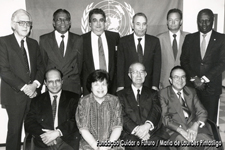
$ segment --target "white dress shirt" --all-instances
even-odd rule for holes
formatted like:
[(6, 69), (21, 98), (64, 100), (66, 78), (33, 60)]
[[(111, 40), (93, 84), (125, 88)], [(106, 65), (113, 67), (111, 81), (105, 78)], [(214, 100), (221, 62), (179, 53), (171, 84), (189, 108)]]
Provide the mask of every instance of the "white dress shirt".
[(59, 102), (61, 95), (62, 90), (61, 92), (60, 90), (60, 92), (56, 94), (51, 94), (53, 93), (49, 92), (51, 102), (51, 106), (52, 105), (54, 98), (53, 96), (57, 95), (56, 103), (57, 105), (56, 109), (56, 113), (54, 123), (54, 128), (55, 130), (57, 126), (58, 128), (58, 114)]
[(171, 46), (173, 45), (173, 41), (174, 39), (173, 35), (176, 34), (176, 38), (178, 51), (179, 51), (179, 46), (180, 42), (178, 41), (180, 41), (180, 37), (181, 33), (179, 29), (177, 32), (178, 33), (171, 33), (173, 32), (169, 31), (170, 38)]
[[(92, 51), (94, 64), (95, 70), (98, 69), (100, 69), (99, 58), (99, 52), (98, 41), (99, 35), (98, 37), (95, 33), (91, 32), (91, 39)], [(103, 48), (105, 57), (106, 65), (106, 71), (108, 72), (109, 56), (108, 51), (108, 47), (107, 40), (105, 34), (105, 32), (103, 32), (101, 36)]]
[(139, 42), (138, 39), (138, 38), (142, 38), (142, 41), (141, 39), (140, 43), (142, 47), (143, 53), (144, 56), (145, 46), (145, 35), (141, 37), (136, 36), (135, 32), (133, 35), (134, 35), (134, 40), (136, 48), (136, 52), (138, 49), (137, 47)]
[(65, 56), (67, 47), (68, 39), (68, 31), (65, 33), (63, 34), (59, 33), (56, 29), (55, 31), (55, 36), (57, 43), (58, 47), (60, 47), (60, 44), (62, 40), (62, 37), (60, 36), (64, 35), (64, 55), (62, 56)]

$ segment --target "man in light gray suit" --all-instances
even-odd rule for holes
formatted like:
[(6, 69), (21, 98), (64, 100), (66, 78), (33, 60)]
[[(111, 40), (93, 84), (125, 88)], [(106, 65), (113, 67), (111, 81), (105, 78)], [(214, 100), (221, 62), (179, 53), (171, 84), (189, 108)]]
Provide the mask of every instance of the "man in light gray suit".
[(180, 65), (180, 60), (181, 50), (185, 36), (189, 33), (181, 31), (180, 28), (182, 24), (182, 14), (181, 10), (175, 8), (173, 9), (169, 10), (167, 14), (167, 21), (168, 31), (162, 33), (157, 36), (158, 37), (160, 41), (161, 51), (161, 57), (162, 59), (161, 68), (160, 85), (159, 83), (160, 88), (165, 88), (166, 86), (170, 85), (168, 78), (169, 78), (170, 70), (175, 66)]

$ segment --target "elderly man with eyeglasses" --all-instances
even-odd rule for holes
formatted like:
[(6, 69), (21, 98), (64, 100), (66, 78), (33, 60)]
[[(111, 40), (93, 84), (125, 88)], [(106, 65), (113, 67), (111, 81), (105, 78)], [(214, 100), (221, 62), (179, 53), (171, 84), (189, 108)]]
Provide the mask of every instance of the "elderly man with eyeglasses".
[[(181, 66), (176, 66), (171, 70), (169, 80), (172, 86), (168, 86), (160, 91), (160, 99), (162, 110), (162, 121), (164, 125), (167, 129), (166, 129), (170, 136), (169, 140), (178, 142), (179, 144), (173, 149), (184, 150), (192, 150), (201, 149), (201, 150), (205, 149), (209, 150), (216, 149), (218, 148), (212, 146), (206, 147), (210, 145), (201, 145), (200, 143), (203, 141), (211, 141), (213, 140), (211, 131), (210, 127), (206, 124), (207, 116), (207, 112), (199, 100), (195, 90), (196, 89), (186, 86), (186, 73)], [(193, 144), (191, 145), (186, 145), (186, 143), (190, 142)]]
[(20, 150), (21, 146), (21, 136), (23, 120), (28, 110), (30, 103), (30, 99), (36, 96), (39, 92), (39, 88), (43, 81), (44, 70), (42, 67), (42, 60), (37, 41), (34, 40), (28, 37), (32, 26), (32, 22), (30, 14), (24, 10), (20, 9), (13, 13), (11, 20), (11, 27), (14, 33), (0, 38), (0, 61), (1, 79), (2, 77), (1, 86), (1, 104), (5, 106), (8, 116), (8, 130), (6, 142), (6, 150)]
[(158, 97), (158, 92), (143, 85), (144, 82), (147, 75), (144, 65), (140, 63), (132, 63), (129, 68), (128, 75), (132, 82), (130, 86), (118, 92), (117, 94), (122, 106), (122, 113), (124, 122), (123, 125), (123, 129), (121, 139), (125, 141), (130, 141), (134, 142), (134, 145), (128, 145), (124, 148), (127, 150), (139, 150), (148, 149), (150, 150), (155, 149), (164, 150), (169, 148), (167, 147), (157, 147), (157, 140), (166, 140), (170, 136), (165, 132), (165, 128), (162, 126), (161, 117), (161, 109)]

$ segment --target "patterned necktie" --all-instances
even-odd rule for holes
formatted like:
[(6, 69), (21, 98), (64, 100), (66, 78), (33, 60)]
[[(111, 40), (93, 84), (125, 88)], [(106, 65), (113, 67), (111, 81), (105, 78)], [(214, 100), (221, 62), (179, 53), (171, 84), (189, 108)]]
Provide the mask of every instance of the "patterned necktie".
[(62, 40), (60, 44), (60, 51), (62, 56), (64, 57), (64, 37), (66, 36), (62, 35), (61, 36)]
[(57, 95), (54, 95), (53, 97), (54, 99), (52, 103), (52, 108), (53, 120), (55, 120), (56, 113), (57, 103)]
[(23, 55), (24, 60), (26, 69), (29, 73), (30, 75), (29, 64), (27, 55), (24, 45), (24, 40), (21, 40), (21, 48)]
[(103, 47), (102, 42), (101, 36), (99, 36), (98, 41), (99, 55), (99, 63), (100, 69), (106, 70), (106, 63), (104, 51)]
[(203, 39), (201, 45), (201, 54), (202, 60), (204, 58), (206, 50), (206, 39), (205, 41), (206, 34), (201, 35), (203, 36)]
[(140, 42), (141, 42), (142, 38), (138, 38), (138, 43), (137, 47), (138, 57), (140, 63), (143, 63), (143, 51), (142, 46)]
[(181, 104), (183, 111), (187, 113), (188, 114), (188, 118), (189, 117), (191, 113), (190, 112), (184, 99), (182, 98), (181, 93), (181, 92), (176, 93), (178, 94), (179, 98), (179, 100)]
[(173, 48), (174, 59), (176, 60), (178, 50), (177, 45), (176, 35), (177, 36), (176, 34), (173, 34), (174, 39), (173, 40), (172, 48)]

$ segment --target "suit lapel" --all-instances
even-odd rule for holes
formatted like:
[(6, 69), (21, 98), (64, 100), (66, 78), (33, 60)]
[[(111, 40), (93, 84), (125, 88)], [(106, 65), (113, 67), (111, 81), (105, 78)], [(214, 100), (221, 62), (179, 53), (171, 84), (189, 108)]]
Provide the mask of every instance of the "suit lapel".
[(134, 39), (134, 35), (133, 34), (135, 33), (131, 34), (129, 38), (129, 43), (128, 41), (129, 45), (129, 49), (131, 52), (134, 62), (138, 61), (137, 62), (139, 61), (138, 58), (136, 47)]
[(186, 90), (188, 90), (185, 86), (183, 90), (184, 96), (184, 98), (186, 102), (188, 108), (191, 113), (191, 114), (188, 119), (188, 122), (192, 120), (193, 116), (192, 109), (191, 111), (192, 106), (191, 108), (192, 104), (192, 98), (190, 94), (188, 93), (191, 93)]
[(13, 49), (18, 56), (20, 61), (21, 60), (23, 64), (24, 67), (25, 65), (24, 58), (23, 57), (23, 53), (16, 39), (14, 34), (11, 35), (12, 51)]
[(58, 124), (60, 124), (65, 121), (62, 121), (65, 119), (62, 119), (67, 117), (65, 117), (66, 113), (65, 111), (66, 109), (67, 104), (66, 101), (66, 96), (64, 92), (62, 91), (59, 102), (58, 111)]
[(127, 94), (126, 100), (127, 98), (128, 102), (129, 106), (130, 104), (130, 108), (132, 108), (134, 112), (134, 114), (137, 116), (135, 117), (137, 120), (137, 122), (141, 122), (141, 119), (139, 115), (139, 110), (137, 104), (137, 102), (134, 95), (133, 91), (131, 87), (129, 87)]
[[(166, 50), (167, 50), (169, 55), (171, 55), (169, 57), (174, 61), (175, 60), (172, 47), (170, 40), (171, 42), (169, 31), (168, 31), (165, 38), (167, 39), (163, 40), (166, 42), (166, 48), (167, 46)], [(179, 54), (179, 49), (178, 52)], [(177, 55), (178, 55), (178, 54), (177, 53)]]
[(173, 90), (171, 86), (170, 88), (170, 95), (172, 104), (172, 108), (173, 106), (174, 108), (178, 113), (178, 114), (183, 122), (186, 123), (186, 122), (183, 111), (181, 105), (177, 96)]
[(63, 58), (58, 47), (58, 46), (55, 35), (54, 31), (53, 31), (50, 36), (51, 36), (49, 39), (49, 43), (51, 48), (52, 54), (56, 56), (54, 57), (59, 59), (56, 59), (60, 62), (62, 62)]
[[(109, 73), (110, 71), (113, 66), (114, 61), (112, 60), (114, 60), (113, 55), (114, 57), (114, 49), (115, 51), (114, 44), (114, 40), (113, 42), (110, 36), (106, 30), (105, 32), (106, 37), (108, 48), (108, 62), (109, 60), (108, 65), (108, 69)], [(110, 56), (112, 57), (109, 57)]]
[(34, 65), (35, 62), (36, 64), (36, 58), (37, 60), (35, 53), (34, 52), (36, 51), (32, 48), (35, 47), (30, 43), (30, 39), (28, 38), (26, 38), (26, 40), (28, 48), (29, 55), (30, 61), (30, 66), (31, 66), (30, 70), (31, 68), (30, 72), (33, 73)]
[[(216, 38), (215, 33), (212, 29), (212, 33), (207, 47), (205, 55), (203, 59), (205, 59), (205, 56), (206, 58), (209, 54), (210, 55), (211, 51), (212, 50), (215, 43), (216, 43)], [(212, 56), (210, 56), (210, 57), (211, 57)]]
[(86, 45), (86, 50), (87, 50), (86, 54), (83, 55), (87, 55), (87, 59), (89, 60), (85, 60), (90, 68), (89, 70), (91, 73), (94, 69), (95, 71), (93, 56), (92, 50), (91, 39), (91, 30), (88, 34), (87, 32), (86, 40), (83, 41), (87, 41), (85, 45)]
[(46, 92), (46, 94), (44, 98), (43, 103), (41, 106), (43, 110), (43, 116), (46, 116), (46, 120), (47, 118), (51, 124), (52, 129), (54, 129), (54, 123), (53, 116), (52, 112), (51, 101), (50, 97), (49, 92)]

